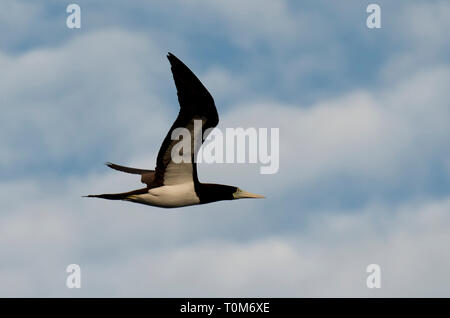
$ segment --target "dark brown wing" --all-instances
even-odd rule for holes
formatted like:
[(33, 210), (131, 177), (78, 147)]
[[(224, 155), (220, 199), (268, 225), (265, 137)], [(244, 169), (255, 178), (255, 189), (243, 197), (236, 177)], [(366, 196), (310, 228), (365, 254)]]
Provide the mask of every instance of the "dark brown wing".
[(150, 170), (134, 168), (119, 165), (112, 163), (108, 162), (104, 164), (108, 165), (107, 166), (115, 170), (127, 173), (134, 174), (142, 174), (154, 172), (154, 170)]
[[(219, 121), (217, 110), (212, 97), (208, 91), (190, 69), (170, 52), (167, 57), (170, 63), (177, 91), (180, 108), (178, 116), (170, 129), (163, 142), (158, 154), (155, 175), (155, 180), (153, 186), (169, 185), (182, 183), (189, 180), (198, 181), (197, 174), (196, 165), (194, 161), (194, 154), (199, 150), (192, 148), (191, 155), (191, 163), (176, 163), (172, 160), (171, 155), (172, 147), (180, 141), (171, 139), (172, 132), (177, 128), (185, 128), (189, 130), (191, 134), (191, 145), (194, 146), (194, 120), (202, 120), (202, 136), (207, 129), (216, 127)], [(199, 147), (203, 141), (203, 139), (198, 144)]]
[(155, 177), (155, 172), (154, 170), (150, 170), (134, 168), (119, 165), (108, 162), (107, 161), (106, 165), (111, 168), (115, 170), (127, 173), (133, 174), (137, 174), (141, 175), (141, 182), (148, 185), (149, 187), (153, 184)]

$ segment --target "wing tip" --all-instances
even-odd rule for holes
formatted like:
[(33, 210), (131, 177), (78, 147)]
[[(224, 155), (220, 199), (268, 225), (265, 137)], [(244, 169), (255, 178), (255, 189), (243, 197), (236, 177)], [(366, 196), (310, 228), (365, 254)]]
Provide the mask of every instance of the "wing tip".
[(183, 64), (180, 59), (178, 59), (175, 55), (170, 52), (168, 52), (167, 57), (171, 65), (173, 66), (177, 64)]

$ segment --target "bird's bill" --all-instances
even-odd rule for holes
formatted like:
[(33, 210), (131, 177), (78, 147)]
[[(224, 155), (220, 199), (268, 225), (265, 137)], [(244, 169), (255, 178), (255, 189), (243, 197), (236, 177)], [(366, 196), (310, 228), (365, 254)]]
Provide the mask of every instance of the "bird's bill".
[(238, 188), (236, 192), (232, 194), (235, 199), (250, 198), (265, 198), (265, 196), (258, 194), (251, 193), (244, 190)]

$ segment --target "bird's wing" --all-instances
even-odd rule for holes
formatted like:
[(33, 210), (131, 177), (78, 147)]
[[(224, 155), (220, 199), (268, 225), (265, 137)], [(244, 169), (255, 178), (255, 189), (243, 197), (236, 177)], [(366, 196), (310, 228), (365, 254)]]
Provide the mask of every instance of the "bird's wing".
[[(179, 114), (165, 138), (158, 153), (153, 186), (170, 185), (184, 183), (190, 181), (198, 182), (197, 169), (194, 160), (194, 155), (203, 142), (202, 136), (204, 136), (205, 130), (216, 127), (219, 121), (217, 110), (215, 106), (213, 98), (200, 81), (188, 67), (176, 57), (170, 53), (167, 56), (170, 63), (177, 91), (180, 108)], [(191, 138), (191, 163), (174, 163), (171, 156), (172, 148), (180, 141), (171, 139), (172, 132), (177, 128), (185, 128), (189, 130)], [(194, 143), (194, 120), (202, 120), (202, 132), (196, 132), (199, 137), (198, 142)], [(198, 145), (194, 150), (194, 144)]]
[(131, 174), (137, 174), (141, 175), (141, 182), (145, 184), (149, 187), (151, 187), (153, 183), (155, 174), (155, 171), (153, 170), (140, 169), (122, 166), (108, 162), (107, 161), (106, 165), (111, 168), (115, 170)]
[(118, 165), (113, 163), (107, 162), (106, 165), (111, 168), (115, 170), (131, 174), (140, 174), (140, 175), (148, 173), (154, 173), (154, 170), (150, 170), (134, 168)]

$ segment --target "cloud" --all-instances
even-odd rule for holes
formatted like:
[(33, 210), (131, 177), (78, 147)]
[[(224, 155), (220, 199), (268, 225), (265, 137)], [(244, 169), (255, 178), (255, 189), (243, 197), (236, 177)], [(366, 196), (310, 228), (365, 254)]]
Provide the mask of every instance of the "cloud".
[(255, 44), (255, 40), (262, 40), (266, 42), (267, 38), (274, 39), (281, 41), (291, 38), (296, 31), (297, 22), (286, 1), (280, 1), (271, 3), (261, 6), (259, 2), (254, 0), (243, 2), (233, 0), (226, 3), (198, 0), (187, 3), (183, 2), (179, 4), (185, 9), (194, 12), (202, 11), (207, 12), (206, 18), (209, 20), (208, 15), (225, 24), (225, 30), (235, 35), (231, 38), (239, 43), (238, 44), (249, 49)]
[[(363, 296), (449, 296), (447, 271), (450, 261), (444, 247), (448, 246), (450, 161), (448, 113), (450, 74), (446, 42), (436, 34), (446, 23), (441, 17), (447, 6), (443, 2), (406, 6), (382, 5), (384, 25), (390, 32), (369, 33), (364, 26), (365, 7), (358, 3), (333, 5), (323, 2), (313, 6), (283, 2), (262, 6), (254, 1), (219, 3), (196, 1), (187, 4), (114, 6), (102, 11), (102, 5), (81, 4), (86, 19), (82, 32), (62, 36), (64, 27), (53, 29), (60, 16), (50, 15), (43, 26), (34, 22), (51, 9), (42, 3), (32, 11), (15, 4), (11, 16), (26, 10), (31, 20), (5, 19), (14, 30), (26, 23), (18, 39), (2, 37), (0, 56), (0, 150), (0, 252), (0, 295), (7, 296)], [(178, 110), (174, 86), (164, 54), (173, 49), (198, 75), (216, 98), (221, 118), (220, 127), (280, 127), (280, 174), (260, 175), (256, 165), (200, 165), (201, 181), (233, 184), (253, 192), (267, 194), (266, 201), (244, 200), (171, 210), (163, 210), (130, 203), (83, 199), (84, 194), (125, 191), (142, 186), (136, 177), (112, 171), (100, 164), (107, 161), (153, 168), (158, 148)], [(365, 285), (367, 264), (378, 263), (382, 266), (382, 290), (368, 290)], [(68, 290), (65, 286), (67, 264), (80, 263), (82, 270), (82, 290)], [(392, 12), (398, 13), (399, 22), (411, 13), (435, 24), (424, 29), (392, 24)]]
[[(6, 155), (2, 157), (2, 166), (20, 174), (18, 168), (30, 162), (41, 169), (44, 164), (62, 165), (70, 161), (80, 162), (107, 150), (102, 145), (114, 144), (120, 148), (120, 153), (111, 154), (110, 158), (123, 159), (123, 150), (132, 148), (137, 149), (136, 141), (143, 136), (155, 136), (154, 143), (162, 139), (167, 122), (171, 121), (170, 115), (176, 111), (165, 107), (164, 95), (167, 86), (160, 83), (171, 81), (163, 55), (157, 45), (140, 35), (114, 29), (101, 31), (79, 37), (62, 46), (51, 49), (39, 49), (17, 56), (0, 55), (0, 60), (3, 67), (0, 76), (0, 93), (4, 105), (15, 110), (4, 113), (0, 120), (1, 131), (0, 144)], [(113, 147), (108, 147), (109, 151), (114, 151)], [(129, 138), (131, 132), (135, 138)], [(150, 126), (148, 118), (152, 119)]]
[(443, 49), (449, 49), (449, 41), (441, 31), (450, 28), (450, 23), (447, 17), (450, 15), (450, 4), (445, 1), (434, 1), (430, 2), (419, 2), (406, 5), (396, 21), (396, 31), (400, 32), (404, 41), (415, 48), (421, 51), (425, 51), (429, 53), (437, 53)]
[[(238, 104), (226, 113), (219, 126), (223, 130), (227, 127), (276, 127), (280, 129), (280, 173), (271, 177), (271, 182), (262, 183), (259, 177), (251, 177), (258, 171), (248, 166), (229, 165), (219, 170), (213, 166), (204, 168), (216, 178), (229, 182), (235, 178), (233, 171), (239, 171), (240, 180), (253, 179), (252, 186), (271, 192), (284, 191), (288, 185), (305, 189), (316, 186), (316, 182), (327, 183), (335, 179), (350, 178), (359, 186), (363, 184), (371, 194), (377, 197), (385, 191), (385, 187), (398, 190), (402, 188), (414, 192), (419, 189), (423, 191), (432, 180), (436, 172), (449, 176), (443, 169), (449, 150), (445, 141), (450, 135), (450, 130), (447, 123), (448, 113), (447, 101), (449, 97), (446, 87), (450, 82), (450, 70), (447, 65), (418, 72), (403, 80), (375, 91), (355, 91), (302, 108), (273, 101), (254, 101)], [(222, 169), (227, 169), (228, 173), (224, 174)]]
[[(51, 196), (47, 190), (41, 190), (44, 197), (15, 207), (1, 222), (3, 264), (0, 273), (0, 280), (5, 283), (14, 280), (19, 284), (2, 284), (1, 294), (5, 296), (30, 296), (37, 292), (40, 296), (152, 296), (156, 297), (269, 296), (443, 296), (449, 294), (447, 270), (450, 260), (445, 250), (448, 239), (450, 198), (415, 201), (395, 205), (375, 203), (358, 210), (330, 210), (302, 219), (306, 226), (294, 232), (283, 232), (255, 237), (259, 227), (270, 220), (257, 204), (247, 205), (247, 211), (233, 211), (232, 207), (240, 202), (235, 202), (190, 208), (184, 211), (163, 211), (132, 204), (75, 198), (73, 194), (85, 188), (100, 187), (117, 182), (121, 175), (106, 174), (87, 181), (72, 182), (65, 190), (56, 192), (57, 196)], [(82, 269), (82, 289), (77, 292), (65, 288), (65, 267), (71, 263), (80, 264)], [(366, 265), (378, 263), (382, 269), (382, 290), (370, 290), (365, 287)], [(281, 217), (286, 213), (278, 209), (277, 214)], [(244, 237), (235, 231), (246, 230)]]
[[(349, 174), (364, 182), (368, 179), (383, 186), (401, 181), (400, 186), (409, 186), (401, 179), (402, 167), (406, 166), (409, 181), (421, 182), (429, 158), (441, 154), (442, 139), (448, 128), (438, 117), (445, 108), (445, 90), (438, 84), (447, 81), (447, 70), (428, 70), (379, 93), (380, 101), (370, 92), (354, 92), (304, 109), (274, 103), (239, 105), (225, 114), (222, 125), (280, 125), (283, 145), (281, 173), (272, 177), (267, 184), (257, 184), (265, 178), (234, 167), (232, 172), (225, 167), (218, 168), (201, 167), (202, 178), (210, 180), (248, 183), (269, 193), (269, 201), (263, 207), (255, 201), (231, 202), (188, 208), (182, 211), (164, 211), (127, 203), (80, 199), (80, 195), (98, 191), (113, 192), (137, 187), (137, 180), (131, 176), (110, 171), (103, 173), (62, 180), (53, 185), (47, 179), (44, 189), (40, 183), (20, 182), (14, 187), (31, 193), (30, 202), (15, 204), (22, 196), (5, 197), (9, 213), (3, 216), (3, 255), (11, 262), (4, 264), (1, 276), (15, 277), (32, 287), (3, 290), (4, 295), (31, 295), (38, 290), (40, 295), (133, 296), (396, 296), (446, 295), (446, 281), (437, 280), (436, 276), (444, 275), (450, 260), (442, 257), (443, 242), (447, 242), (449, 198), (433, 199), (411, 199), (405, 203), (371, 200), (359, 208), (346, 208), (330, 205), (313, 214), (299, 211), (291, 207), (274, 209), (293, 185), (297, 191), (315, 186), (317, 178), (326, 184), (341, 174)], [(64, 274), (54, 275), (71, 263), (80, 263), (86, 276), (85, 288), (74, 294), (64, 288)], [(365, 284), (365, 265), (378, 262), (383, 268), (383, 289), (379, 291), (366, 290)], [(429, 127), (434, 126), (424, 135), (427, 152), (416, 152), (415, 143), (423, 130), (416, 127)], [(432, 112), (421, 107), (425, 100), (413, 101), (417, 98), (425, 98), (434, 104)], [(301, 223), (287, 229), (281, 222), (286, 219)], [(30, 272), (24, 264), (33, 263), (36, 269)], [(42, 252), (46, 255), (45, 262), (38, 259)], [(417, 288), (425, 280), (427, 288)], [(412, 86), (417, 97), (409, 93)], [(26, 249), (34, 252), (17, 253)], [(276, 108), (277, 118), (272, 116)]]

